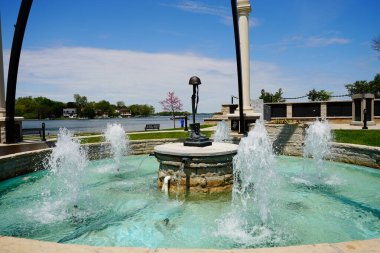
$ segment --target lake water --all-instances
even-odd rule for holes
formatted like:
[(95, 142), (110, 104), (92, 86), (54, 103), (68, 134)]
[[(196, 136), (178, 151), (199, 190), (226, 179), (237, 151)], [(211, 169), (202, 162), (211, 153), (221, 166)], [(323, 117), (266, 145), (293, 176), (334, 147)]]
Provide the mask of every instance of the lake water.
[[(151, 117), (131, 118), (121, 118), (99, 119), (81, 119), (59, 120), (23, 120), (23, 128), (40, 128), (42, 123), (45, 123), (46, 129), (46, 134), (53, 134), (57, 133), (59, 129), (64, 127), (75, 133), (78, 132), (97, 132), (102, 133), (106, 128), (108, 123), (118, 123), (122, 125), (126, 131), (144, 131), (145, 125), (148, 124), (160, 124), (160, 129), (173, 128), (173, 122), (170, 116), (155, 116)], [(213, 115), (211, 114), (196, 115), (196, 122), (202, 124), (205, 118), (209, 118)], [(180, 120), (176, 120), (176, 127), (180, 127)], [(188, 124), (192, 123), (191, 122), (191, 117), (189, 117)]]

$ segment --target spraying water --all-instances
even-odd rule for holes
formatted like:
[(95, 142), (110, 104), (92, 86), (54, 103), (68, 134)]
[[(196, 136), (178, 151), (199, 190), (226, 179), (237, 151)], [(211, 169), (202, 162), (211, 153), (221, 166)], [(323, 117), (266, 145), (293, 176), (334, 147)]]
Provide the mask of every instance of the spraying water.
[(274, 169), (275, 163), (275, 157), (272, 148), (272, 144), (269, 138), (263, 121), (257, 120), (254, 129), (250, 131), (247, 137), (241, 139), (237, 154), (234, 158), (233, 169), (234, 173), (233, 202), (234, 207), (232, 213), (219, 222), (218, 235), (227, 237), (238, 243), (249, 245), (257, 245), (271, 237), (275, 236), (270, 228), (272, 223), (271, 216), (271, 207), (278, 183), (277, 176)]
[(332, 139), (331, 128), (326, 120), (321, 121), (317, 120), (311, 124), (306, 130), (306, 134), (304, 144), (304, 158), (313, 158), (316, 165), (316, 168), (318, 173), (318, 177), (321, 177), (321, 173), (323, 169), (323, 160), (329, 156), (331, 148)]
[(129, 140), (123, 128), (120, 124), (114, 123), (112, 124), (107, 124), (107, 128), (104, 134), (106, 142), (110, 143), (110, 152), (115, 162), (117, 168), (121, 167), (120, 166), (121, 157), (127, 154), (129, 150)]
[(84, 169), (88, 163), (87, 153), (85, 149), (80, 146), (80, 142), (78, 140), (74, 139), (72, 133), (64, 127), (59, 130), (56, 146), (54, 147), (50, 156), (45, 164), (45, 168), (47, 168), (55, 178), (58, 178), (61, 183), (60, 187), (62, 187), (65, 192), (68, 192), (64, 194), (72, 197), (70, 198), (75, 198), (79, 190), (80, 185), (81, 175)]
[(213, 136), (214, 143), (215, 142), (226, 142), (230, 141), (231, 137), (230, 136), (231, 132), (230, 128), (229, 128), (224, 120), (217, 124), (216, 130)]
[(275, 191), (275, 187), (277, 180), (276, 174), (274, 169), (275, 159), (272, 148), (272, 144), (269, 138), (263, 121), (257, 120), (254, 129), (250, 131), (247, 137), (242, 139), (239, 145), (238, 152), (234, 159), (234, 177), (233, 200), (240, 202), (248, 211), (251, 205), (258, 205), (260, 219), (263, 224), (267, 224), (270, 214), (270, 205), (271, 199)]
[(74, 139), (71, 132), (64, 127), (59, 130), (57, 142), (50, 155), (44, 162), (44, 166), (49, 172), (41, 194), (42, 198), (41, 202), (36, 206), (26, 210), (26, 212), (29, 216), (34, 218), (42, 223), (50, 223), (48, 222), (63, 220), (68, 214), (68, 209), (73, 208), (76, 204), (81, 187), (81, 180), (85, 169), (88, 164), (87, 151), (80, 146), (80, 142), (78, 140)]

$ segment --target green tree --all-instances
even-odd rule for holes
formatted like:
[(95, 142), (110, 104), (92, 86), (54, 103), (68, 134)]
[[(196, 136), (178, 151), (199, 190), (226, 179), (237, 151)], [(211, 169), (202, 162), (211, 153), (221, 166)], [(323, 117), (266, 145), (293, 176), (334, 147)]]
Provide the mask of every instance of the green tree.
[(279, 102), (285, 102), (285, 99), (282, 97), (283, 93), (282, 88), (278, 88), (280, 89), (274, 93), (267, 92), (263, 89), (261, 90), (261, 94), (259, 98), (259, 99), (263, 99), (264, 103)]
[(99, 116), (104, 114), (108, 114), (108, 116), (112, 116), (113, 114), (113, 110), (114, 110), (112, 106), (109, 102), (105, 100), (102, 100), (95, 104), (95, 110), (97, 110), (97, 113)]
[(82, 116), (90, 119), (93, 119), (96, 115), (94, 107), (94, 102), (91, 102), (89, 103), (83, 108), (82, 112)]
[(116, 103), (116, 107), (119, 108), (125, 108), (126, 107), (124, 102), (122, 101), (117, 101)]
[(52, 100), (45, 97), (40, 97), (34, 98), (30, 97), (21, 97), (16, 100), (15, 110), (16, 116), (22, 116), (28, 119), (58, 118), (62, 116), (65, 105), (64, 103)]
[(345, 86), (350, 95), (357, 94), (370, 93), (375, 94), (376, 98), (380, 98), (380, 74), (376, 74), (373, 80), (368, 82), (368, 81), (363, 80), (354, 82), (353, 84), (346, 84)]
[(82, 111), (85, 106), (86, 108), (87, 102), (88, 104), (87, 97), (85, 96), (81, 96), (78, 94), (73, 94), (74, 98), (77, 110), (78, 110), (78, 113), (81, 117), (82, 115)]
[(332, 92), (329, 92), (324, 90), (320, 90), (318, 91), (314, 89), (311, 89), (307, 94), (309, 100), (312, 101), (327, 101), (331, 99)]
[(380, 34), (379, 36), (375, 37), (372, 42), (372, 48), (376, 51), (380, 52)]
[(15, 105), (15, 115), (17, 116), (21, 116), (27, 119), (36, 119), (37, 117), (37, 115), (36, 110), (37, 106), (34, 100), (31, 96), (27, 96), (29, 97), (21, 97), (17, 98)]
[(131, 104), (133, 105), (129, 105), (128, 107), (133, 117), (134, 116), (148, 116), (154, 114), (154, 110), (155, 111), (153, 106), (145, 104), (143, 105), (135, 104)]

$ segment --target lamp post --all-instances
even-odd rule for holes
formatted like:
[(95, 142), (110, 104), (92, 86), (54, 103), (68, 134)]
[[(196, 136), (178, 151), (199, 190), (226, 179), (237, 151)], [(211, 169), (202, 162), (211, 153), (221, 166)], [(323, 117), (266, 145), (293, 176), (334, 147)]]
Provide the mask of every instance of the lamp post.
[(188, 84), (193, 86), (193, 93), (191, 97), (192, 105), (192, 116), (193, 122), (190, 126), (190, 137), (186, 139), (185, 143), (184, 141), (184, 146), (188, 146), (203, 147), (212, 145), (212, 142), (205, 136), (200, 133), (200, 123), (196, 123), (195, 118), (197, 112), (197, 108), (199, 100), (199, 87), (198, 87), (201, 83), (200, 77), (194, 76), (192, 77), (191, 77)]
[(363, 121), (363, 125), (362, 129), (368, 129), (367, 124), (367, 111), (368, 110), (364, 109), (363, 114), (364, 118)]

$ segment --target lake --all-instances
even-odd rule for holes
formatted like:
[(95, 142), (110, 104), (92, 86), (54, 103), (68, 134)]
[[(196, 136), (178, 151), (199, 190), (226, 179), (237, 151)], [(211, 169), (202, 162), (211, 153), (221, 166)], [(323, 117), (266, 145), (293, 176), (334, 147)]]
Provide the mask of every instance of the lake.
[[(108, 123), (118, 123), (122, 125), (127, 132), (136, 131), (144, 131), (145, 125), (148, 124), (160, 124), (160, 129), (173, 128), (173, 122), (170, 118), (172, 116), (154, 116), (150, 117), (119, 118), (99, 119), (80, 119), (58, 120), (23, 120), (23, 128), (40, 128), (42, 123), (45, 123), (46, 129), (46, 134), (56, 134), (60, 128), (66, 128), (75, 133), (80, 132), (97, 132), (102, 133), (106, 128)], [(205, 118), (208, 118), (212, 117), (212, 114), (202, 114), (196, 116), (196, 122), (203, 124)], [(180, 121), (178, 118), (176, 121), (176, 127), (180, 127)], [(189, 117), (188, 124), (192, 123), (191, 122), (191, 117)]]

